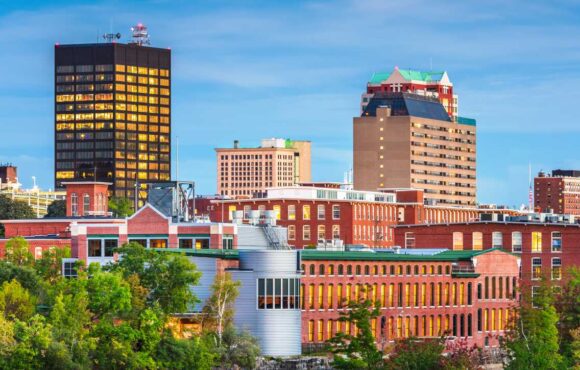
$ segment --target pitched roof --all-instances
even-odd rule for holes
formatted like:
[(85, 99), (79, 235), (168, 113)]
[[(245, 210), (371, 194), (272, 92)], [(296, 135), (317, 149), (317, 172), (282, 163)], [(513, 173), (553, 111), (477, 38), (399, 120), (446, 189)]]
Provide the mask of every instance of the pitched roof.
[(362, 116), (376, 116), (376, 108), (386, 106), (391, 107), (391, 116), (411, 116), (451, 122), (449, 115), (439, 100), (432, 98), (410, 93), (385, 93), (381, 92), (375, 94), (370, 100), (368, 104), (364, 109)]
[[(409, 69), (398, 69), (394, 69), (399, 72), (403, 78), (409, 81), (437, 82), (441, 80), (445, 74), (445, 71), (424, 71)], [(391, 76), (392, 72), (375, 72), (371, 77), (368, 84), (379, 84), (386, 80)]]

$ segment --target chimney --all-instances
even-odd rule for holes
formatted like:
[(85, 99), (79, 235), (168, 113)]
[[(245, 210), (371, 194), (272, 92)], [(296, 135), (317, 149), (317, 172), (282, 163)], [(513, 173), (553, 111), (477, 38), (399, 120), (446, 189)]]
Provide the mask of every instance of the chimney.
[(238, 149), (239, 147), (239, 140), (234, 140), (234, 144), (233, 145), (234, 149)]

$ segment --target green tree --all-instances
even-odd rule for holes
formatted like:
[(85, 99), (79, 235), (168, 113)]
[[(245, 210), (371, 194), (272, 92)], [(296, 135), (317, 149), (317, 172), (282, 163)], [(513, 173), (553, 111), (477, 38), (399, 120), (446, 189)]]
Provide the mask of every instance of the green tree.
[(47, 208), (47, 214), (43, 217), (48, 218), (54, 218), (65, 217), (66, 215), (66, 200), (61, 200), (57, 199), (52, 202)]
[(231, 274), (227, 273), (216, 274), (211, 289), (212, 294), (204, 306), (203, 311), (208, 320), (208, 323), (216, 330), (218, 338), (218, 343), (221, 345), (223, 330), (230, 325), (234, 314), (233, 305), (239, 294), (239, 288), (242, 284), (238, 281), (232, 281)]
[(217, 349), (216, 352), (220, 354), (219, 361), (220, 365), (229, 368), (233, 368), (237, 366), (243, 369), (254, 369), (256, 366), (257, 359), (260, 354), (260, 348), (257, 339), (245, 331), (239, 331), (232, 325), (228, 325), (223, 333), (221, 343)]
[(127, 313), (131, 310), (131, 292), (129, 284), (124, 280), (121, 274), (117, 273), (104, 272), (91, 266), (89, 270), (91, 277), (87, 282), (88, 302), (88, 308), (94, 314), (93, 319), (98, 319), (105, 316), (112, 317), (120, 317)]
[(5, 260), (18, 266), (27, 266), (32, 267), (34, 263), (34, 257), (30, 251), (28, 242), (22, 237), (18, 236), (8, 240), (5, 247), (6, 254), (5, 256)]
[(444, 347), (442, 338), (433, 340), (419, 340), (413, 337), (397, 341), (390, 356), (387, 368), (395, 370), (430, 370), (443, 369), (441, 363)]
[(158, 346), (155, 356), (159, 368), (168, 369), (176, 369), (209, 370), (214, 368), (218, 363), (218, 355), (211, 347), (205, 339), (196, 337), (186, 340), (180, 340), (166, 334), (161, 340)]
[(580, 327), (580, 269), (573, 267), (566, 271), (566, 281), (559, 292), (556, 296), (555, 306), (559, 316), (558, 328), (560, 339), (560, 348), (563, 355), (569, 366), (572, 366), (575, 362), (573, 345), (575, 341), (573, 332)]
[(121, 218), (131, 216), (133, 213), (133, 202), (127, 198), (121, 197), (111, 197), (108, 203), (109, 211), (111, 211), (115, 217), (119, 217)]
[(45, 281), (50, 283), (54, 283), (62, 276), (62, 258), (70, 258), (71, 254), (71, 251), (69, 247), (53, 247), (42, 252), (42, 257), (35, 261), (35, 269), (40, 277)]
[(33, 268), (25, 266), (18, 266), (0, 259), (0, 283), (8, 282), (13, 280), (17, 280), (23, 287), (32, 292), (37, 292), (40, 283), (39, 278), (36, 272)]
[(14, 369), (35, 369), (56, 368), (51, 364), (47, 364), (45, 356), (52, 342), (51, 326), (48, 324), (43, 316), (36, 314), (27, 321), (16, 320), (14, 324), (14, 336), (16, 344), (10, 356), (3, 358), (5, 368)]
[(184, 312), (190, 309), (197, 300), (190, 287), (198, 284), (201, 275), (194, 264), (189, 261), (186, 257), (180, 254), (168, 252), (163, 252), (147, 249), (135, 242), (124, 245), (116, 250), (121, 256), (119, 262), (106, 267), (109, 271), (120, 272), (126, 280), (133, 275), (137, 275), (139, 279), (139, 286), (147, 290), (146, 300), (148, 306), (158, 305), (165, 314)]
[(35, 312), (35, 297), (30, 295), (30, 294), (17, 280), (13, 280), (10, 282), (4, 282), (0, 289), (0, 309), (6, 318), (11, 319), (15, 318), (24, 321), (31, 317)]
[[(31, 218), (35, 218), (36, 216), (33, 210), (29, 205), (24, 202), (12, 199), (6, 195), (0, 194), (0, 220), (26, 219)], [(4, 225), (0, 223), (0, 236), (4, 236)]]
[(559, 348), (557, 323), (559, 318), (554, 305), (553, 289), (544, 280), (533, 293), (533, 301), (528, 291), (519, 308), (519, 312), (503, 344), (509, 354), (509, 362), (505, 369), (521, 370), (536, 369), (559, 369), (563, 366), (562, 357), (559, 353)]
[(374, 303), (370, 300), (362, 300), (360, 301), (351, 301), (347, 303), (346, 310), (340, 313), (339, 321), (350, 323), (350, 327), (356, 327), (355, 334), (339, 333), (327, 341), (334, 356), (333, 362), (333, 366), (338, 369), (381, 369), (385, 368), (382, 352), (378, 350), (375, 344), (375, 339), (373, 335), (371, 322), (379, 316), (380, 312), (378, 303)]

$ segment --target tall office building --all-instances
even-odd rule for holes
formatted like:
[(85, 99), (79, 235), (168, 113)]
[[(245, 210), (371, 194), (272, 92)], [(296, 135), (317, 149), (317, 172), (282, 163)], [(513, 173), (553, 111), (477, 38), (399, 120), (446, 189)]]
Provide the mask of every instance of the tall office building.
[(151, 47), (142, 42), (126, 44), (110, 42), (99, 44), (55, 45), (55, 187), (62, 188), (62, 182), (90, 180), (112, 183), (111, 193), (117, 196), (134, 198), (136, 182), (169, 181), (171, 172), (171, 75), (171, 50)]
[(236, 198), (244, 198), (260, 196), (265, 193), (266, 188), (275, 187), (290, 186), (311, 181), (311, 141), (296, 141), (272, 138), (273, 139), (263, 139), (259, 148), (240, 148), (238, 141), (234, 142), (234, 148), (216, 148), (217, 164), (217, 190), (218, 194)]
[(391, 188), (409, 188), (424, 189), (424, 200), (429, 204), (474, 206), (476, 199), (476, 120), (459, 117), (453, 122), (445, 109), (437, 99), (408, 93), (374, 93), (361, 117), (354, 118), (353, 126), (354, 156), (354, 189), (359, 190), (372, 190)]
[(361, 109), (363, 112), (375, 93), (388, 92), (407, 92), (438, 99), (445, 108), (450, 117), (455, 121), (458, 115), (458, 96), (454, 94), (453, 85), (446, 71), (425, 71), (409, 69), (400, 69), (396, 66), (392, 72), (382, 72), (374, 73), (367, 85), (366, 92), (362, 95), (361, 104)]
[(571, 214), (576, 216), (580, 216), (580, 171), (576, 170), (553, 170), (551, 176), (541, 171), (534, 180), (534, 199), (535, 207), (542, 212), (552, 212), (560, 214)]

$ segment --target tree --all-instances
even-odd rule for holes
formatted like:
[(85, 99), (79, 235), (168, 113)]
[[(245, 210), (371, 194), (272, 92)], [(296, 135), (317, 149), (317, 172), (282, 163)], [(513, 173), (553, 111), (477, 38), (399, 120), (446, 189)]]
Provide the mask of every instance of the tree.
[(32, 254), (29, 250), (29, 245), (27, 241), (22, 237), (18, 236), (8, 240), (5, 247), (5, 260), (18, 266), (32, 266), (34, 262), (34, 258)]
[(574, 349), (572, 347), (575, 341), (573, 331), (577, 330), (580, 326), (580, 269), (574, 267), (567, 270), (566, 278), (566, 282), (562, 287), (560, 293), (556, 295), (555, 307), (559, 315), (558, 329), (559, 331), (561, 351), (569, 366), (573, 365), (575, 361)]
[(372, 329), (371, 321), (376, 319), (380, 313), (378, 302), (374, 303), (370, 300), (362, 300), (360, 301), (351, 301), (347, 303), (346, 310), (340, 313), (339, 321), (349, 323), (351, 327), (356, 328), (354, 335), (347, 333), (338, 333), (334, 337), (327, 341), (334, 356), (333, 362), (333, 366), (338, 369), (381, 369), (385, 368), (382, 352), (377, 349)]
[(169, 335), (165, 335), (161, 340), (157, 348), (155, 356), (159, 368), (168, 369), (180, 369), (209, 370), (215, 367), (219, 355), (214, 351), (212, 351), (211, 347), (204, 338), (194, 337), (188, 340), (179, 340)]
[(395, 370), (433, 370), (443, 368), (440, 363), (442, 359), (442, 354), (444, 347), (442, 338), (431, 340), (419, 340), (413, 337), (397, 341), (389, 358), (388, 368)]
[(89, 298), (88, 307), (93, 314), (93, 319), (98, 319), (104, 316), (113, 317), (118, 317), (123, 315), (130, 311), (131, 307), (131, 292), (129, 284), (123, 278), (121, 274), (104, 272), (91, 266), (89, 270), (91, 277), (87, 283), (87, 290)]
[(510, 359), (505, 369), (558, 369), (562, 367), (562, 357), (559, 353), (558, 333), (557, 324), (559, 318), (553, 303), (553, 289), (543, 280), (541, 284), (534, 290), (533, 299), (528, 292), (520, 307), (517, 319), (512, 323), (503, 345), (507, 350)]
[(35, 311), (35, 297), (30, 295), (30, 293), (24, 288), (23, 288), (17, 280), (13, 280), (10, 282), (4, 282), (0, 289), (0, 311), (2, 311), (5, 317), (9, 319), (17, 319), (25, 321), (33, 315)]
[(231, 274), (227, 273), (216, 274), (214, 281), (211, 288), (212, 294), (208, 300), (203, 310), (209, 321), (216, 329), (218, 337), (218, 343), (221, 344), (224, 328), (231, 324), (231, 320), (233, 316), (233, 305), (239, 294), (239, 288), (242, 284), (238, 281), (232, 281)]
[(52, 218), (65, 217), (66, 215), (66, 200), (62, 200), (58, 199), (52, 202), (47, 208), (47, 214), (43, 217), (48, 218)]
[(42, 252), (42, 257), (35, 261), (35, 269), (40, 277), (42, 277), (45, 282), (54, 283), (62, 276), (62, 259), (71, 257), (71, 251), (69, 247), (52, 247)]
[(36, 292), (38, 290), (40, 282), (39, 283), (39, 278), (36, 272), (33, 268), (25, 266), (18, 266), (8, 262), (4, 260), (0, 260), (0, 283), (8, 282), (13, 280), (17, 280), (24, 288), (32, 292)]
[(220, 353), (220, 365), (230, 368), (237, 366), (243, 369), (255, 369), (257, 358), (260, 354), (260, 348), (257, 339), (245, 331), (238, 331), (232, 324), (226, 327), (223, 333), (221, 342), (216, 352)]
[(130, 216), (133, 214), (133, 203), (129, 199), (122, 197), (110, 197), (108, 204), (109, 210), (113, 213), (115, 217), (119, 217), (122, 218)]
[(193, 307), (197, 300), (190, 287), (198, 284), (201, 275), (194, 264), (181, 254), (166, 252), (161, 252), (144, 248), (141, 244), (132, 242), (124, 245), (116, 250), (120, 256), (119, 262), (107, 266), (106, 269), (113, 272), (120, 272), (126, 280), (133, 275), (138, 275), (139, 285), (147, 290), (146, 301), (149, 306), (158, 305), (165, 314), (185, 312)]
[[(30, 206), (24, 202), (17, 200), (13, 200), (6, 195), (0, 194), (0, 220), (7, 220), (20, 219), (35, 218), (36, 214)], [(4, 225), (0, 223), (0, 236), (4, 236)]]

